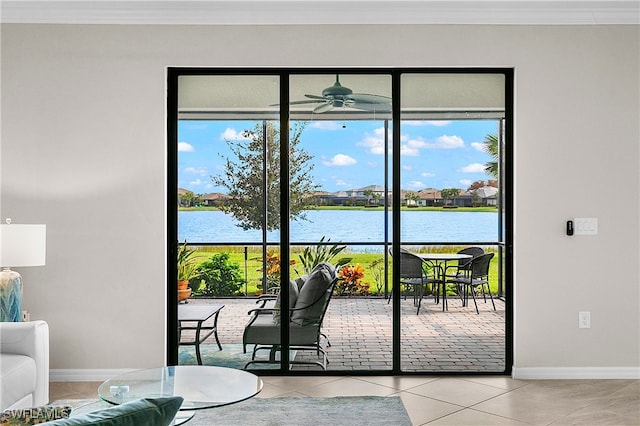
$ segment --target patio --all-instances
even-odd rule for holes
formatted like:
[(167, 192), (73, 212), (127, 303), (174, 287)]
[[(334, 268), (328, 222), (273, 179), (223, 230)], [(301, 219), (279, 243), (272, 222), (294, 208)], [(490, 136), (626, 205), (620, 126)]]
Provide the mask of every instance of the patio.
[[(408, 372), (502, 372), (505, 367), (505, 302), (495, 298), (497, 311), (493, 311), (490, 301), (485, 304), (480, 297), (478, 304), (480, 315), (476, 314), (473, 304), (464, 308), (458, 298), (449, 297), (449, 310), (443, 312), (440, 304), (435, 304), (432, 298), (424, 299), (418, 316), (411, 297), (401, 300), (401, 336), (402, 370)], [(343, 297), (333, 296), (322, 328), (332, 344), (327, 349), (329, 360), (328, 371), (349, 371), (390, 370), (392, 366), (392, 307), (385, 299), (377, 297)], [(193, 298), (187, 303), (194, 304), (220, 303), (225, 305), (218, 318), (218, 333), (223, 349), (226, 344), (241, 344), (244, 326), (249, 318), (247, 312), (256, 306), (253, 298), (197, 299)], [(293, 370), (320, 369), (314, 366), (294, 365)], [(299, 353), (296, 360), (314, 356), (309, 353)], [(216, 344), (212, 335), (204, 344)]]

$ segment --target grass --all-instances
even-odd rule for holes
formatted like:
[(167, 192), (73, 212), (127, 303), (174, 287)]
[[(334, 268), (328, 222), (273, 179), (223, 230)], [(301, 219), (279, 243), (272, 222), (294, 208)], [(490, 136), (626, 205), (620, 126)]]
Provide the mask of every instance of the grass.
[[(199, 247), (194, 246), (197, 250), (195, 256), (201, 263), (215, 253), (226, 252), (230, 254), (229, 261), (240, 266), (243, 275), (247, 280), (246, 290), (248, 295), (255, 295), (262, 280), (262, 252), (260, 247), (248, 247), (246, 263), (245, 265), (245, 246), (207, 246)], [(372, 263), (384, 256), (379, 253), (353, 253), (345, 250), (338, 255), (336, 259), (344, 257), (352, 258), (350, 265), (360, 264), (364, 269), (365, 275), (361, 282), (370, 283), (370, 292), (374, 294), (379, 286), (384, 290), (384, 283), (376, 283), (371, 267)], [(497, 294), (498, 282), (498, 267), (497, 250), (493, 247), (484, 249), (488, 252), (495, 252), (496, 256), (492, 259), (490, 267), (490, 287), (493, 294)], [(297, 277), (304, 274), (298, 256), (303, 248), (293, 248), (289, 259), (297, 261), (290, 268), (290, 277)], [(415, 250), (421, 252), (456, 252), (464, 247), (448, 246), (425, 246)], [(389, 290), (391, 287), (391, 266), (388, 270), (389, 276)]]

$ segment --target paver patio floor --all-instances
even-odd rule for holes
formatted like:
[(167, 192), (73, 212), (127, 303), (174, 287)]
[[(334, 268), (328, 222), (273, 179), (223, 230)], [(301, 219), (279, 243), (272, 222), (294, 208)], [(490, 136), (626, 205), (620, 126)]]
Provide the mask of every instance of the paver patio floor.
[[(463, 307), (460, 300), (449, 296), (449, 310), (443, 312), (440, 304), (435, 304), (432, 298), (424, 299), (418, 316), (411, 297), (401, 300), (401, 370), (409, 372), (502, 372), (505, 368), (505, 303), (501, 300), (495, 299), (497, 311), (493, 310), (490, 301), (478, 300), (479, 316), (475, 310), (472, 300), (470, 306)], [(328, 371), (349, 371), (390, 370), (392, 366), (392, 306), (384, 299), (375, 297), (353, 298), (333, 296), (324, 321), (323, 331), (329, 338), (331, 345), (327, 350), (329, 360)], [(243, 329), (249, 318), (247, 312), (256, 306), (255, 299), (231, 298), (215, 299), (190, 299), (189, 304), (221, 303), (225, 305), (218, 319), (218, 333), (222, 345), (242, 342)], [(305, 352), (297, 354), (295, 359), (314, 358), (314, 354)], [(319, 369), (319, 367), (295, 365), (292, 370)], [(215, 344), (212, 336), (204, 344)]]

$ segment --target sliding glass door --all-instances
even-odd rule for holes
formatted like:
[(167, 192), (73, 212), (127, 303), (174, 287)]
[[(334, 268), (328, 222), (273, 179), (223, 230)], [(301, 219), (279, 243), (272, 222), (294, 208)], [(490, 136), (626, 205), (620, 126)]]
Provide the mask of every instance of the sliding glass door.
[[(387, 373), (506, 373), (510, 364), (510, 207), (511, 70), (291, 69), (204, 69), (178, 68), (169, 70), (169, 117), (168, 306), (168, 360), (175, 364), (199, 363), (295, 374), (324, 371), (328, 374)], [(312, 308), (320, 314), (302, 319), (305, 284), (324, 261), (332, 265), (338, 278), (327, 300)], [(492, 255), (485, 286), (463, 285), (471, 266), (455, 255), (470, 246)], [(182, 269), (176, 263), (178, 249), (190, 249), (196, 274), (188, 281), (189, 290), (177, 301), (172, 278)], [(200, 323), (179, 320), (199, 306), (215, 306), (219, 309)], [(300, 340), (300, 325), (312, 325), (311, 340)], [(409, 274), (412, 259), (417, 259), (418, 276)]]
[[(398, 172), (401, 190), (400, 239), (401, 252), (399, 261), (401, 289), (405, 292), (401, 305), (401, 371), (474, 372), (503, 372), (506, 368), (506, 302), (500, 290), (503, 275), (501, 258), (505, 246), (502, 215), (500, 161), (497, 145), (503, 141), (502, 130), (506, 115), (505, 75), (497, 73), (463, 72), (431, 73), (414, 72), (401, 74), (400, 140)], [(487, 273), (480, 272), (480, 259), (487, 259)], [(413, 304), (405, 304), (406, 293), (411, 293)], [(421, 266), (412, 270), (413, 263)]]

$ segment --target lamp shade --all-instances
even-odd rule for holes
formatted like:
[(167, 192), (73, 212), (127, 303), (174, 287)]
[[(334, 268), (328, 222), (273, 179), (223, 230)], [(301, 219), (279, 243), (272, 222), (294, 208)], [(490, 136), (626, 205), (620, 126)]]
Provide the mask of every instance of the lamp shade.
[(46, 257), (46, 225), (42, 224), (33, 224), (29, 225), (17, 224), (2, 224), (0, 227), (0, 267), (9, 267), (40, 266), (45, 265)]

